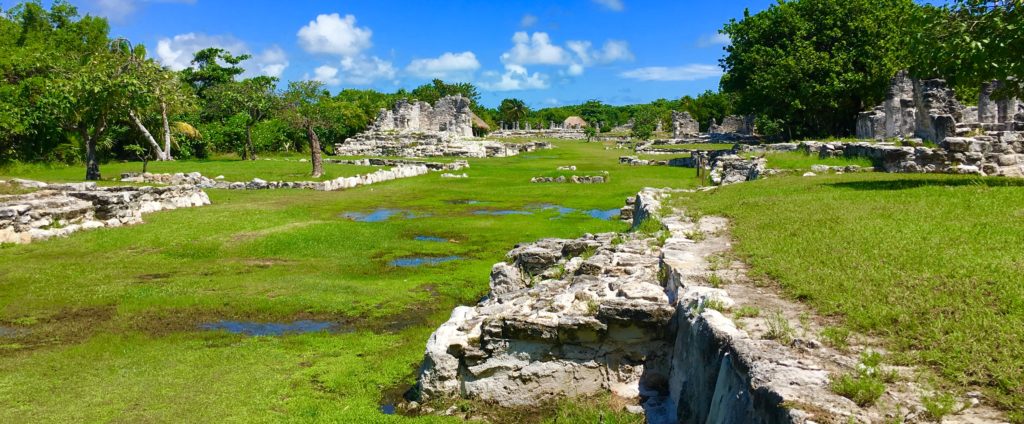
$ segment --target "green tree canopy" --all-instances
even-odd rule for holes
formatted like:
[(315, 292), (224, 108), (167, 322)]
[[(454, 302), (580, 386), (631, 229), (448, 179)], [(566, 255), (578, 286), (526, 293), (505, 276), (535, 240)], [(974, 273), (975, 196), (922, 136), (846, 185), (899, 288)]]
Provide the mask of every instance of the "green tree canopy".
[(746, 12), (741, 20), (731, 20), (721, 31), (732, 39), (721, 64), (725, 72), (721, 84), (724, 91), (738, 95), (736, 110), (744, 114), (753, 113), (784, 124), (786, 136), (795, 137), (851, 134), (859, 111), (883, 101), (889, 80), (898, 70), (906, 68), (910, 62), (906, 41), (916, 30), (914, 17), (919, 7), (910, 0), (794, 0), (780, 2), (755, 15)]

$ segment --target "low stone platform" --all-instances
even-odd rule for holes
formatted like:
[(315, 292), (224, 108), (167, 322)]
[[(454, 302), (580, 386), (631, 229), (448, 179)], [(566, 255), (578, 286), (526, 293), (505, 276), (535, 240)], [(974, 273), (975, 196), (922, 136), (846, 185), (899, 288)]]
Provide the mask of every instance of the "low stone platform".
[(17, 179), (14, 184), (39, 190), (26, 194), (0, 196), (0, 243), (29, 243), (33, 241), (68, 235), (76, 231), (143, 223), (142, 214), (163, 210), (206, 205), (211, 203), (205, 192), (192, 185), (178, 185), (163, 187), (97, 187), (95, 183), (53, 184)]
[[(398, 179), (418, 176), (426, 174), (432, 169), (424, 164), (403, 164), (390, 169), (382, 169), (370, 173), (348, 177), (340, 177), (332, 180), (322, 181), (267, 181), (257, 178), (247, 182), (231, 182), (218, 179), (212, 179), (197, 172), (189, 173), (162, 174), (142, 173), (126, 173), (121, 176), (121, 182), (136, 182), (183, 185), (192, 185), (204, 188), (243, 190), (276, 189), (292, 188), (297, 189), (306, 189), (322, 191), (336, 191)], [(463, 162), (458, 165), (460, 170), (469, 167), (468, 163)]]

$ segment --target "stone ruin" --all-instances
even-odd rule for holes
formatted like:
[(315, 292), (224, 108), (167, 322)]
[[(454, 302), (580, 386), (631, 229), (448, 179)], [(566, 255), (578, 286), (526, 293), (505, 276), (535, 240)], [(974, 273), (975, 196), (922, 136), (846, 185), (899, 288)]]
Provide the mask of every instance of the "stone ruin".
[(717, 124), (713, 117), (710, 123), (708, 131), (714, 141), (752, 141), (757, 140), (755, 133), (755, 115), (742, 116), (729, 115), (724, 117), (721, 124)]
[(143, 186), (97, 187), (96, 183), (51, 184), (21, 179), (9, 182), (20, 187), (37, 190), (26, 194), (12, 195), (0, 195), (0, 243), (12, 243), (19, 244), (68, 235), (76, 231), (143, 223), (142, 214), (163, 210), (206, 205), (211, 204), (207, 194), (195, 186), (187, 185), (160, 187)]
[(586, 139), (586, 134), (582, 126), (576, 125), (572, 122), (560, 122), (549, 121), (547, 128), (532, 128), (528, 121), (525, 126), (517, 122), (509, 122), (501, 121), (499, 124), (500, 130), (489, 133), (487, 137), (496, 138), (517, 138), (538, 137), (568, 140), (582, 140)]
[(874, 109), (859, 114), (856, 125), (856, 136), (861, 139), (918, 138), (940, 144), (947, 137), (963, 136), (973, 132), (1000, 132), (1024, 130), (1024, 104), (1013, 98), (993, 99), (993, 94), (1000, 86), (999, 82), (984, 84), (980, 90), (978, 107), (965, 107), (957, 101), (954, 91), (941, 79), (920, 80), (912, 77), (905, 71), (900, 71), (891, 81), (886, 100)]
[(434, 106), (422, 101), (415, 101), (399, 100), (392, 110), (381, 109), (370, 130), (376, 132), (421, 133), (435, 134), (441, 137), (452, 138), (468, 138), (473, 136), (472, 129), (472, 112), (470, 108), (470, 100), (457, 95), (445, 97), (438, 100)]
[(473, 116), (469, 100), (460, 96), (449, 96), (438, 100), (434, 106), (422, 101), (399, 101), (392, 110), (382, 109), (368, 130), (335, 145), (335, 154), (349, 156), (435, 157), (440, 156), (469, 157), (503, 157), (517, 155), (522, 152), (551, 147), (548, 143), (507, 144), (486, 140), (471, 140)]
[(694, 137), (699, 135), (699, 123), (687, 112), (682, 112), (672, 111), (672, 117), (673, 139), (681, 139), (689, 137)]

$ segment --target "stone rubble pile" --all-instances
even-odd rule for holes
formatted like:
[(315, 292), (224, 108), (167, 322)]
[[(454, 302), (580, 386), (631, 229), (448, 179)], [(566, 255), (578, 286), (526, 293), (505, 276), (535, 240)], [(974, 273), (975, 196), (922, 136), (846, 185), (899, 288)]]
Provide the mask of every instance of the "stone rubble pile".
[(665, 166), (686, 167), (685, 163), (687, 163), (686, 158), (675, 158), (667, 160), (656, 160), (640, 159), (636, 156), (619, 156), (619, 164), (633, 166)]
[(742, 182), (756, 180), (764, 173), (767, 162), (765, 158), (743, 158), (737, 155), (730, 154), (715, 157), (711, 161), (709, 177), (714, 185), (727, 185)]
[(573, 175), (569, 177), (564, 176), (552, 177), (534, 177), (529, 181), (532, 183), (562, 183), (585, 184), (595, 184), (607, 182), (608, 178), (607, 176), (581, 176)]
[(673, 139), (681, 139), (689, 137), (693, 137), (699, 135), (699, 123), (687, 112), (682, 112), (672, 111), (671, 118), (672, 122), (673, 134)]
[(532, 129), (528, 130), (522, 129), (505, 129), (492, 132), (486, 135), (489, 138), (549, 138), (565, 140), (586, 140), (586, 134), (583, 129), (575, 128), (551, 128), (547, 129)]
[(323, 161), (338, 164), (342, 164), (362, 166), (371, 166), (394, 167), (406, 165), (421, 165), (425, 166), (432, 171), (458, 171), (470, 167), (469, 163), (464, 160), (456, 160), (452, 162), (445, 163), (441, 162), (429, 162), (410, 160), (392, 159), (374, 158), (345, 160), (328, 158)]
[(232, 182), (208, 178), (197, 172), (189, 173), (162, 174), (142, 173), (128, 173), (122, 174), (121, 182), (135, 182), (183, 185), (192, 185), (204, 188), (243, 190), (276, 189), (292, 188), (325, 191), (336, 191), (398, 179), (418, 176), (426, 174), (431, 170), (425, 165), (400, 165), (393, 168), (378, 170), (371, 173), (322, 181), (267, 181), (257, 178), (247, 182)]
[(163, 187), (97, 187), (95, 183), (53, 184), (24, 180), (16, 180), (11, 183), (38, 190), (27, 194), (13, 195), (0, 195), (0, 243), (25, 243), (67, 235), (80, 230), (136, 224), (142, 222), (142, 214), (162, 210), (209, 205), (210, 201), (207, 194), (194, 185), (179, 185)]

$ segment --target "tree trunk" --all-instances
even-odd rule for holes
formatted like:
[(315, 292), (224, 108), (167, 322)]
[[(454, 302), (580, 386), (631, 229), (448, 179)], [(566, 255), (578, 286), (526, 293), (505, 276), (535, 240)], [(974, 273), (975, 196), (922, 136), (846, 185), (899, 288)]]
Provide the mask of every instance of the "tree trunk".
[(154, 149), (156, 153), (156, 157), (158, 161), (167, 160), (165, 157), (166, 152), (162, 150), (157, 142), (135, 113), (133, 111), (129, 111), (129, 116), (132, 122)]
[(311, 153), (311, 160), (313, 169), (311, 174), (315, 178), (319, 178), (323, 173), (323, 168), (319, 138), (311, 125), (307, 127), (307, 136), (309, 141)]
[(172, 141), (170, 128), (169, 121), (167, 114), (167, 108), (165, 102), (161, 102), (161, 113), (163, 126), (164, 138), (164, 145), (163, 154), (166, 160), (173, 160), (171, 153), (171, 145)]
[(247, 157), (252, 160), (257, 160), (256, 155), (253, 148), (251, 132), (252, 125), (247, 123), (246, 128), (246, 144), (244, 148), (243, 159)]
[(95, 138), (90, 136), (87, 131), (81, 131), (86, 148), (86, 174), (85, 179), (92, 181), (99, 180), (101, 177), (98, 161), (96, 154), (96, 142)]

